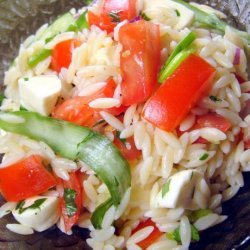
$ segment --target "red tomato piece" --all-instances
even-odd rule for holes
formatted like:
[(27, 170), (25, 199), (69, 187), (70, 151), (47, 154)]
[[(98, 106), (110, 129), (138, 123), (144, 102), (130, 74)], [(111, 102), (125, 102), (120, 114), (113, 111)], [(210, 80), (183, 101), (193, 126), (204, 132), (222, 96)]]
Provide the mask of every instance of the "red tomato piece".
[(157, 90), (144, 106), (143, 113), (143, 117), (155, 126), (167, 131), (173, 131), (181, 122), (189, 112), (191, 109), (200, 99), (202, 97), (208, 93), (211, 87), (213, 78), (215, 73), (215, 69), (203, 59), (193, 54), (191, 54), (176, 70)]
[(81, 44), (81, 42), (75, 39), (71, 39), (69, 40), (63, 41), (57, 44), (52, 51), (51, 69), (59, 73), (60, 73), (61, 69), (64, 68), (68, 68), (72, 60), (72, 53), (75, 48), (80, 46)]
[(68, 232), (77, 222), (78, 221), (82, 206), (82, 190), (81, 185), (76, 173), (74, 172), (73, 172), (68, 175), (70, 175), (70, 179), (67, 181), (63, 181), (63, 185), (64, 191), (66, 188), (74, 190), (76, 192), (75, 199), (75, 204), (77, 208), (77, 209), (76, 213), (72, 216), (67, 215), (67, 211), (65, 201), (63, 197), (61, 199), (61, 209), (65, 227), (66, 232)]
[[(51, 115), (55, 118), (67, 121), (83, 126), (91, 127), (101, 119), (99, 112), (101, 110), (92, 108), (87, 104), (96, 98), (113, 97), (116, 86), (116, 84), (113, 79), (109, 79), (106, 85), (95, 93), (89, 96), (83, 97), (75, 97), (65, 101), (57, 106)], [(106, 109), (104, 110), (114, 115), (118, 115), (125, 111), (125, 107), (121, 105), (119, 108), (114, 108)]]
[(130, 20), (136, 17), (136, 8), (135, 3), (137, 3), (133, 0), (123, 0), (119, 1), (115, 0), (104, 0), (102, 3), (100, 10), (100, 13), (96, 14), (94, 12), (90, 11), (88, 13), (88, 20), (90, 24), (90, 25), (94, 25), (97, 26), (103, 30), (105, 30), (109, 33), (113, 31), (114, 27), (120, 22), (127, 19)]
[(164, 234), (156, 227), (156, 226), (154, 222), (150, 219), (149, 219), (144, 222), (140, 222), (138, 226), (132, 231), (132, 235), (133, 234), (142, 229), (149, 226), (153, 226), (154, 228), (153, 232), (145, 239), (137, 244), (139, 246), (144, 250), (152, 244)]
[(198, 117), (196, 123), (196, 124), (193, 129), (197, 129), (202, 128), (209, 127), (218, 129), (225, 133), (226, 132), (230, 129), (232, 125), (230, 121), (220, 115), (214, 113), (210, 113)]
[(53, 187), (57, 184), (55, 177), (46, 169), (42, 162), (42, 158), (38, 155), (32, 155), (22, 160), (7, 167), (0, 169), (0, 191), (5, 199), (8, 201), (13, 201), (17, 202), (33, 196), (38, 195), (44, 192)]
[[(113, 142), (114, 144), (119, 150), (126, 160), (127, 159), (128, 161), (132, 161), (139, 158), (141, 155), (141, 150), (138, 150), (135, 145), (133, 137), (127, 138), (125, 143), (118, 138), (116, 136)], [(126, 146), (127, 145), (129, 146)]]
[(137, 103), (143, 102), (152, 94), (157, 82), (157, 74), (159, 69), (160, 57), (160, 37), (159, 26), (141, 19), (140, 21), (126, 24), (120, 28), (119, 35), (119, 40), (123, 47), (120, 58), (121, 62), (121, 70), (123, 81), (121, 86), (122, 90), (123, 105), (128, 106)]

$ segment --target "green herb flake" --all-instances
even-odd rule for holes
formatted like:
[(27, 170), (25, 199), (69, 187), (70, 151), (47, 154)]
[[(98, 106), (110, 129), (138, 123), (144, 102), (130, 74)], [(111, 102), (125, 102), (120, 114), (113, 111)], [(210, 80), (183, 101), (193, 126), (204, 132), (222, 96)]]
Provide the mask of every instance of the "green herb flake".
[(150, 18), (143, 12), (142, 11), (141, 16), (145, 21), (150, 21), (152, 19)]
[(196, 241), (196, 242), (200, 240), (200, 236), (198, 231), (195, 226), (194, 227), (191, 223), (191, 237), (192, 241)]
[(119, 11), (117, 12), (113, 11), (108, 14), (112, 19), (112, 22), (117, 23), (118, 23), (122, 20), (120, 20), (120, 16)]
[(3, 101), (5, 98), (6, 97), (2, 94), (0, 94), (0, 105), (1, 105)]
[(24, 79), (23, 77), (24, 81), (28, 81), (29, 79), (29, 77), (24, 77)]
[(208, 97), (214, 102), (220, 102), (223, 100), (215, 96), (212, 95)]
[(66, 212), (69, 217), (71, 217), (75, 215), (77, 211), (77, 207), (75, 201), (76, 195), (76, 191), (74, 189), (66, 188), (64, 190), (64, 197), (63, 195), (64, 199), (66, 208)]
[(167, 235), (166, 235), (168, 239), (173, 240), (174, 240), (178, 243), (181, 243), (180, 232), (180, 226), (176, 228), (173, 232), (167, 233)]
[(23, 201), (21, 201), (17, 204), (16, 209), (17, 210), (22, 209), (25, 203), (24, 199)]
[(88, 5), (94, 1), (92, 0), (85, 0), (86, 5)]
[(162, 198), (169, 192), (171, 180), (170, 178), (164, 186), (163, 185), (162, 192)]
[(16, 210), (19, 210), (19, 214), (21, 214), (25, 211), (29, 209), (40, 209), (41, 205), (47, 200), (47, 198), (44, 198), (36, 200), (33, 204), (29, 206), (24, 208), (25, 202), (26, 201), (21, 201), (21, 202), (17, 204)]
[(209, 154), (208, 153), (204, 153), (199, 159), (201, 161), (202, 161), (206, 160), (209, 156)]
[(175, 11), (178, 17), (180, 17), (181, 16), (179, 11), (176, 9)]
[[(166, 234), (167, 238), (171, 240), (175, 240), (177, 243), (181, 243), (180, 230), (180, 226), (178, 227), (172, 232)], [(191, 228), (191, 240), (196, 242), (200, 240), (200, 238), (198, 230), (191, 224), (190, 226)]]
[(120, 133), (120, 131), (116, 131), (116, 135), (115, 136), (123, 143), (127, 142), (126, 141), (126, 139), (124, 138), (120, 138), (121, 131)]
[(209, 209), (198, 209), (200, 210), (193, 211), (188, 217), (190, 221), (190, 222), (194, 223), (195, 222), (199, 219), (207, 215), (212, 213), (213, 212)]

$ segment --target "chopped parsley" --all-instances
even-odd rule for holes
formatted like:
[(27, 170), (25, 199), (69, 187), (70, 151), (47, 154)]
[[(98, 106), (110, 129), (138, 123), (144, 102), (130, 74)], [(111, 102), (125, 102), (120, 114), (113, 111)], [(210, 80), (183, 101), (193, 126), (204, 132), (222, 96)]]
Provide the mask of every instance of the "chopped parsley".
[(214, 102), (220, 102), (223, 100), (215, 96), (212, 95), (208, 97)]
[(24, 81), (28, 81), (29, 79), (29, 77), (24, 77), (24, 79), (23, 77)]
[(3, 101), (5, 98), (6, 97), (2, 94), (0, 94), (0, 105), (1, 105)]
[(122, 20), (120, 20), (120, 16), (119, 11), (117, 12), (113, 11), (108, 14), (112, 19), (112, 22), (117, 23), (118, 23)]
[(164, 186), (163, 185), (162, 192), (162, 198), (169, 192), (171, 180), (170, 178)]
[(199, 219), (207, 215), (212, 213), (213, 212), (209, 209), (198, 209), (200, 210), (192, 211), (192, 212), (188, 217), (190, 221), (190, 222), (194, 223), (195, 222)]
[(116, 131), (116, 132), (115, 136), (123, 143), (127, 142), (126, 141), (126, 139), (124, 138), (120, 138), (121, 131), (120, 133), (120, 131)]
[(150, 21), (151, 19), (143, 12), (142, 11), (141, 16), (145, 21)]
[[(177, 243), (181, 243), (180, 230), (180, 226), (176, 228), (173, 232), (169, 233), (166, 234), (167, 238), (171, 240), (175, 240)], [(191, 239), (192, 241), (196, 241), (196, 242), (200, 240), (200, 238), (198, 230), (191, 224), (190, 223), (191, 231)]]
[(64, 196), (63, 196), (64, 198), (66, 210), (67, 215), (70, 217), (74, 216), (75, 215), (77, 211), (77, 207), (75, 202), (76, 194), (77, 193), (74, 189), (66, 188), (64, 190)]
[(48, 199), (46, 198), (42, 198), (37, 200), (33, 203), (33, 204), (29, 206), (24, 208), (25, 202), (26, 201), (22, 201), (17, 204), (16, 209), (17, 210), (19, 210), (19, 214), (20, 214), (29, 209), (40, 209), (41, 205)]
[(175, 11), (178, 17), (180, 17), (181, 16), (179, 11), (176, 9)]
[(88, 5), (94, 1), (92, 0), (85, 0), (86, 5)]
[(204, 153), (199, 159), (201, 161), (202, 161), (206, 160), (209, 156), (209, 154), (208, 153)]

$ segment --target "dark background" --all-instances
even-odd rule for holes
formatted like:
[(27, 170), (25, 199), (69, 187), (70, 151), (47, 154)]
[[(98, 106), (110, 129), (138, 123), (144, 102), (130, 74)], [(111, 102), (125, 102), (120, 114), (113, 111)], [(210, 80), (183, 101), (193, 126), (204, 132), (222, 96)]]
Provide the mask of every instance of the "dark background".
[[(67, 0), (39, 0), (35, 1), (29, 0), (15, 0), (4, 1), (0, 0), (0, 85), (2, 84), (3, 74), (6, 69), (17, 53), (20, 42), (30, 34), (34, 33), (42, 24), (55, 19), (56, 16), (65, 12), (73, 7), (81, 7), (85, 1)], [(200, 242), (192, 245), (191, 250), (241, 250), (245, 249), (250, 250), (250, 172), (245, 175), (245, 186), (240, 191), (236, 197), (223, 205), (223, 214), (230, 216), (225, 222), (202, 233)], [(55, 249), (62, 250), (78, 250), (89, 249), (84, 241), (89, 233), (85, 230), (75, 228), (72, 236), (65, 235), (55, 228), (42, 233), (37, 233), (31, 236), (22, 236), (9, 232), (4, 226), (13, 220), (10, 215), (0, 219), (0, 249), (17, 250), (51, 250)], [(209, 1), (202, 0), (193, 2), (208, 4), (215, 8), (224, 12), (228, 15), (227, 22), (238, 28), (250, 31), (250, 0), (217, 1), (213, 0)], [(0, 199), (0, 205), (4, 201)]]

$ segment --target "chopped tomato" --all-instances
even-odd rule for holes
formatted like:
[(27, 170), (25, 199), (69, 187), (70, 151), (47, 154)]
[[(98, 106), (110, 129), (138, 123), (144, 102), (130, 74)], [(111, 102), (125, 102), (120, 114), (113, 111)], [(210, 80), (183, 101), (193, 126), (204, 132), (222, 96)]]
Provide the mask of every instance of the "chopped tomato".
[(63, 197), (61, 199), (61, 209), (65, 227), (66, 232), (68, 232), (77, 222), (78, 221), (82, 206), (82, 190), (81, 185), (76, 173), (74, 172), (73, 172), (68, 175), (70, 175), (70, 179), (67, 181), (63, 181), (63, 186), (64, 190), (67, 189), (74, 190), (72, 191), (76, 192), (74, 202), (77, 209), (75, 213), (71, 216), (69, 216), (67, 210), (65, 201)]
[(138, 226), (132, 231), (132, 235), (133, 234), (142, 229), (146, 227), (150, 226), (154, 227), (154, 229), (150, 235), (145, 239), (141, 241), (138, 243), (136, 244), (139, 246), (144, 250), (152, 244), (163, 235), (163, 233), (159, 231), (159, 230), (156, 226), (154, 222), (150, 219), (149, 219), (144, 222), (140, 222)]
[(157, 81), (157, 74), (159, 69), (160, 57), (160, 37), (159, 26), (141, 19), (140, 21), (123, 25), (120, 29), (119, 34), (119, 39), (123, 49), (120, 56), (121, 64), (121, 71), (123, 79), (122, 86), (122, 99), (123, 105), (128, 106), (137, 103), (145, 102), (155, 88)]
[(151, 123), (160, 128), (167, 131), (173, 131), (181, 122), (189, 112), (194, 105), (205, 95), (209, 92), (215, 72), (215, 69), (203, 59), (193, 54), (191, 54), (187, 59), (183, 61), (173, 74), (167, 79), (163, 85), (161, 85), (145, 105), (143, 111), (143, 117)]
[(135, 145), (133, 137), (128, 138), (123, 142), (119, 137), (118, 139), (116, 135), (115, 138), (113, 142), (114, 144), (119, 150), (126, 160), (132, 161), (140, 157), (141, 155), (141, 150), (138, 150)]
[(74, 39), (70, 39), (70, 40), (63, 41), (57, 44), (52, 51), (51, 69), (59, 73), (60, 73), (61, 69), (64, 68), (68, 68), (72, 60), (72, 53), (75, 48), (81, 45), (81, 42), (78, 40)]
[(0, 169), (0, 191), (5, 199), (8, 201), (13, 201), (17, 202), (33, 196), (38, 195), (44, 192), (53, 187), (57, 184), (56, 180), (52, 174), (47, 170), (43, 164), (42, 159), (39, 155), (32, 155), (18, 162), (6, 167)]
[(225, 133), (226, 132), (230, 129), (232, 125), (231, 122), (222, 116), (214, 113), (210, 113), (198, 117), (196, 123), (196, 124), (193, 129), (197, 129), (202, 128), (209, 127), (218, 129)]
[(114, 28), (118, 23), (123, 21), (127, 19), (128, 20), (130, 20), (136, 17), (136, 7), (135, 5), (136, 1), (132, 0), (124, 0), (120, 1), (114, 0), (103, 0), (100, 9), (100, 13), (96, 14), (94, 12), (90, 11), (88, 13), (88, 20), (90, 24), (91, 25), (95, 25), (102, 29), (102, 30), (106, 30), (108, 32), (112, 32)]
[[(109, 79), (104, 87), (93, 94), (89, 96), (83, 97), (75, 97), (65, 101), (61, 104), (56, 107), (52, 114), (53, 117), (74, 123), (78, 125), (91, 127), (101, 119), (99, 112), (101, 110), (92, 108), (87, 104), (93, 100), (97, 98), (109, 97), (113, 97), (116, 85), (113, 79)], [(121, 105), (120, 107), (116, 108), (104, 109), (108, 112), (114, 115), (118, 115), (125, 111), (125, 107)]]

